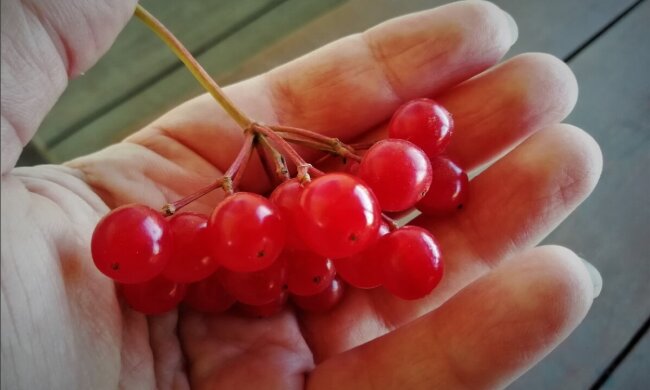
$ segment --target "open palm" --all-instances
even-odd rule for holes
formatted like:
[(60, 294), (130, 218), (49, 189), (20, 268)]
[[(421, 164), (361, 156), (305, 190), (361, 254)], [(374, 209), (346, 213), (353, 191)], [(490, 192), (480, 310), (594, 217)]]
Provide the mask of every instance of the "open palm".
[[(446, 265), (444, 281), (429, 297), (416, 301), (402, 301), (381, 290), (349, 290), (343, 302), (329, 314), (304, 315), (288, 310), (269, 319), (253, 320), (233, 314), (206, 316), (187, 310), (147, 318), (118, 303), (112, 283), (95, 269), (90, 258), (89, 238), (96, 221), (112, 207), (137, 201), (157, 208), (209, 183), (226, 170), (244, 141), (241, 131), (208, 96), (200, 96), (176, 108), (122, 143), (63, 165), (13, 169), (21, 145), (29, 139), (66, 82), (57, 80), (84, 70), (105, 50), (132, 10), (134, 4), (122, 4), (107, 20), (101, 6), (85, 12), (89, 25), (42, 28), (44, 19), (52, 26), (66, 25), (60, 15), (43, 7), (3, 2), (2, 200), (2, 381), (9, 388), (279, 388), (489, 388), (505, 386), (547, 354), (581, 322), (597, 292), (597, 274), (564, 247), (534, 247), (590, 193), (601, 171), (599, 147), (585, 132), (559, 123), (572, 109), (578, 90), (569, 68), (550, 55), (523, 54), (494, 67), (516, 38), (516, 28), (505, 13), (487, 2), (463, 2), (393, 20), (362, 33), (336, 42), (284, 66), (225, 90), (246, 113), (260, 121), (303, 127), (347, 140), (380, 138), (389, 115), (404, 101), (423, 96), (438, 99), (454, 116), (457, 129), (448, 154), (470, 172), (494, 162), (471, 182), (471, 201), (461, 213), (443, 220), (420, 218), (413, 222), (430, 229), (440, 242)], [(35, 57), (30, 44), (16, 45), (30, 29), (53, 44), (32, 69), (24, 69), (12, 49)], [(270, 187), (258, 162), (252, 163), (242, 184), (245, 190), (264, 192)], [(10, 34), (3, 16), (8, 12), (23, 12), (25, 25)], [(222, 195), (215, 193), (189, 206), (208, 214)], [(101, 39), (88, 43), (78, 30), (91, 27)]]

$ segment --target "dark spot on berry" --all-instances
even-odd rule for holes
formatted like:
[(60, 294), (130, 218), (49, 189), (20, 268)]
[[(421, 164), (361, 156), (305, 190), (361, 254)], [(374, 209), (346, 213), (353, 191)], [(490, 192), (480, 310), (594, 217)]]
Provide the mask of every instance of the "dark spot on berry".
[(357, 238), (356, 234), (353, 233), (349, 235), (349, 240), (352, 241), (356, 241), (357, 239)]
[(257, 257), (260, 258), (265, 256), (265, 254), (264, 250), (260, 250), (257, 254)]
[(343, 164), (346, 165), (347, 165), (347, 159), (348, 158), (344, 157), (342, 159)]
[(120, 269), (120, 264), (116, 262), (112, 263), (111, 266), (112, 270), (117, 271)]
[(322, 281), (322, 277), (320, 276), (316, 276), (312, 279), (314, 283), (314, 284), (318, 284)]
[(462, 203), (458, 205), (457, 208), (459, 210), (460, 210), (464, 207)]

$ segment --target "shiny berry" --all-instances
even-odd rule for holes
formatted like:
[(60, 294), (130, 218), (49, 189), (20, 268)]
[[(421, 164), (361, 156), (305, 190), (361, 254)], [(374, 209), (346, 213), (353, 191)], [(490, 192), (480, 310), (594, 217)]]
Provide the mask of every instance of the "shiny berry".
[(284, 182), (275, 188), (268, 199), (277, 206), (287, 227), (286, 247), (299, 250), (307, 250), (307, 247), (298, 234), (294, 234), (297, 230), (296, 219), (296, 213), (299, 208), (300, 197), (304, 189), (297, 179), (292, 179)]
[(335, 275), (335, 271), (332, 261), (326, 258), (310, 252), (302, 251), (285, 251), (281, 257), (287, 262), (287, 284), (289, 292), (296, 295), (313, 295), (322, 291), (329, 286)]
[(467, 174), (457, 165), (452, 161), (444, 157), (440, 156), (431, 160), (432, 168), (432, 174), (433, 180), (429, 192), (417, 203), (416, 208), (426, 215), (431, 216), (442, 216), (450, 214), (461, 209), (467, 201), (469, 182)]
[(405, 226), (390, 233), (380, 238), (377, 244), (377, 252), (382, 254), (381, 263), (383, 278), (382, 285), (393, 294), (403, 299), (412, 300), (424, 297), (436, 287), (443, 275), (443, 265), (438, 244), (432, 235), (423, 228), (412, 226)]
[(215, 314), (223, 312), (229, 309), (235, 302), (235, 298), (228, 294), (222, 286), (215, 273), (209, 277), (200, 281), (187, 286), (187, 292), (185, 296), (184, 301), (188, 306), (197, 311), (205, 313)]
[(259, 318), (267, 318), (279, 313), (285, 308), (288, 296), (288, 293), (284, 292), (281, 295), (272, 301), (265, 304), (259, 305), (250, 305), (242, 303), (239, 304), (239, 308), (242, 313), (250, 317)]
[(211, 274), (217, 269), (218, 265), (215, 259), (210, 256), (208, 245), (209, 238), (207, 229), (208, 221), (207, 216), (200, 214), (183, 212), (176, 214), (169, 220), (169, 224), (173, 237), (173, 248), (171, 258), (164, 270), (162, 275), (168, 279), (179, 282), (186, 283), (190, 283), (198, 281), (205, 278)]
[(119, 207), (115, 209), (101, 219), (94, 230), (91, 242), (91, 250), (93, 259), (96, 266), (100, 271), (112, 279), (120, 283), (141, 283), (152, 279), (161, 273), (169, 261), (172, 250), (172, 236), (168, 223), (158, 211), (143, 205), (132, 204)]
[[(382, 283), (381, 254), (376, 252), (377, 242), (364, 251), (351, 257), (333, 260), (337, 275), (353, 287), (368, 289), (379, 287)], [(378, 237), (384, 236), (390, 232), (389, 225), (382, 221), (381, 225), (378, 232)]]
[(359, 178), (343, 173), (331, 173), (318, 178), (307, 185), (301, 197), (299, 214), (297, 218), (298, 224), (298, 233), (313, 252), (330, 259), (347, 257), (362, 251), (376, 240), (381, 215), (377, 201), (371, 190)]
[(408, 102), (401, 106), (394, 114), (389, 125), (389, 137), (407, 140), (413, 143), (422, 149), (429, 158), (439, 155), (444, 151), (450, 142), (453, 129), (453, 121), (448, 111), (443, 107), (434, 101), (429, 99), (416, 99)]
[(330, 310), (342, 300), (344, 293), (344, 285), (342, 282), (335, 278), (327, 288), (318, 294), (307, 296), (292, 295), (292, 300), (294, 304), (304, 311), (315, 313), (323, 313)]
[(179, 303), (183, 300), (186, 290), (186, 286), (184, 284), (171, 281), (163, 277), (157, 277), (149, 281), (137, 284), (125, 284), (120, 286), (121, 293), (128, 305), (135, 310), (143, 314), (152, 315), (162, 314), (170, 311), (176, 308)]
[(275, 261), (284, 247), (286, 235), (286, 227), (281, 218), (279, 209), (267, 199), (259, 195), (245, 192), (241, 192), (228, 197), (216, 207), (210, 218), (208, 227), (209, 233), (209, 240), (212, 256), (224, 267), (235, 272), (250, 272), (260, 270), (267, 267)]
[(370, 187), (377, 198), (382, 210), (395, 212), (405, 210), (414, 206), (426, 193), (431, 183), (431, 166), (427, 157), (421, 149), (408, 141), (396, 139), (387, 139), (375, 143), (367, 152), (361, 161), (357, 175)]
[(278, 260), (265, 269), (252, 272), (237, 272), (222, 268), (218, 269), (216, 273), (218, 279), (225, 290), (227, 292), (240, 302), (251, 305), (262, 305), (270, 302), (279, 297), (286, 288), (286, 265), (282, 259)]

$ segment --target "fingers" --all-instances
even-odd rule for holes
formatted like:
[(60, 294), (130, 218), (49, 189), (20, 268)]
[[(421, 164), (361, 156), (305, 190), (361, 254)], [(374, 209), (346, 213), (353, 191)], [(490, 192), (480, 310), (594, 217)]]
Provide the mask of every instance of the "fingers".
[[(581, 130), (569, 125), (560, 124), (541, 130), (470, 182), (470, 198), (464, 209), (450, 218), (440, 219), (421, 217), (413, 222), (432, 231), (440, 244), (445, 264), (445, 274), (440, 284), (432, 294), (418, 301), (407, 302), (394, 297), (382, 289), (366, 292), (354, 290), (331, 316), (334, 320), (313, 316), (304, 318), (307, 329), (320, 329), (306, 334), (317, 357), (323, 358), (346, 350), (380, 335), (431, 311), (478, 277), (520, 251), (536, 245), (588, 196), (598, 180), (602, 166), (600, 150), (594, 140)], [(351, 328), (363, 328), (363, 332), (349, 332)], [(333, 326), (323, 327), (325, 320), (330, 320)]]
[(157, 387), (163, 389), (175, 389), (180, 390), (189, 388), (188, 378), (185, 374), (185, 367), (184, 354), (178, 336), (177, 329), (179, 313), (176, 309), (175, 311), (164, 315), (152, 316), (147, 317), (147, 321), (149, 326), (149, 341), (153, 355), (155, 375)]
[(182, 315), (179, 326), (179, 333), (187, 361), (191, 387), (201, 389), (302, 389), (304, 385), (304, 374), (313, 368), (312, 356), (302, 338), (295, 318), (287, 311), (266, 319), (250, 319), (237, 314), (202, 315), (187, 309)]
[[(531, 134), (543, 127), (562, 121), (572, 110), (576, 102), (578, 89), (575, 78), (568, 66), (558, 59), (550, 55), (538, 53), (531, 53), (517, 56), (434, 98), (449, 110), (455, 121), (455, 131), (446, 153), (463, 168), (470, 171), (502, 155)], [(375, 140), (387, 137), (387, 129), (385, 125), (364, 136), (364, 140)]]
[(583, 263), (572, 252), (560, 247), (540, 247), (520, 256), (514, 261), (503, 264), (490, 274), (476, 281), (435, 311), (394, 332), (328, 360), (315, 368), (308, 381), (308, 389), (348, 388), (353, 389), (454, 388), (470, 388), (474, 389), (503, 388), (547, 354), (573, 330), (584, 317), (593, 300), (593, 288), (589, 274)]
[(562, 221), (591, 193), (597, 182), (602, 169), (602, 157), (598, 145), (587, 133), (571, 125), (559, 124), (540, 131), (473, 180), (470, 185), (470, 199), (463, 211), (451, 218), (441, 220), (422, 216), (414, 223), (431, 230), (440, 243), (445, 259), (445, 277), (434, 295), (413, 305), (401, 305), (398, 310), (403, 320), (416, 317), (436, 307), (477, 277), (519, 252), (536, 245)]
[(471, 198), (464, 210), (451, 219), (443, 220), (421, 216), (416, 224), (429, 228), (442, 242), (451, 257), (450, 270), (464, 267), (463, 260), (480, 263), (490, 267), (520, 250), (537, 244), (586, 198), (596, 185), (602, 169), (602, 156), (598, 146), (591, 136), (576, 127), (564, 124), (558, 124), (540, 131), (473, 180), (470, 185)]
[[(516, 34), (511, 27), (509, 16), (492, 4), (485, 2), (461, 2), (432, 10), (406, 16), (380, 25), (362, 34), (348, 37), (333, 43), (264, 75), (241, 83), (227, 89), (229, 96), (249, 114), (259, 121), (303, 127), (346, 139), (350, 139), (387, 119), (403, 100), (418, 96), (435, 94), (480, 72), (497, 62), (512, 44)], [(211, 97), (202, 96), (181, 106), (155, 122), (153, 128), (146, 129), (130, 138), (133, 143), (157, 135), (162, 129), (224, 172), (237, 152), (243, 138), (241, 130), (217, 108)]]
[(46, 114), (63, 91), (69, 78), (88, 70), (110, 46), (119, 32), (132, 15), (135, 4), (134, 0), (89, 2), (78, 0), (63, 1), (2, 1), (2, 88), (3, 92), (2, 107), (2, 174), (13, 167), (23, 146), (29, 141)]
[[(124, 143), (113, 145), (96, 153), (72, 161), (66, 164), (83, 172), (84, 181), (91, 186), (94, 190), (110, 208), (130, 203), (137, 203), (159, 208), (165, 204), (179, 199), (209, 184), (222, 175), (222, 172), (176, 140), (161, 135), (147, 140), (141, 145), (130, 143)], [(223, 197), (223, 191), (214, 191), (189, 205), (184, 210), (209, 214), (214, 207)]]
[(511, 30), (507, 14), (491, 3), (483, 2), (459, 2), (428, 11), (400, 17), (381, 24), (359, 35), (351, 36), (324, 47), (312, 55), (303, 57), (267, 74), (268, 88), (278, 121), (312, 129), (334, 136), (349, 139), (370, 126), (384, 121), (396, 109), (398, 104), (416, 97), (436, 94), (480, 72), (497, 62), (514, 42), (516, 32)]
[(572, 111), (577, 99), (578, 89), (575, 77), (568, 66), (557, 58), (546, 54), (536, 53), (517, 56), (481, 75), (457, 87), (440, 97), (441, 103), (448, 108), (454, 117), (456, 130), (447, 151), (448, 155), (469, 171), (503, 154), (534, 132), (546, 126), (562, 121)]

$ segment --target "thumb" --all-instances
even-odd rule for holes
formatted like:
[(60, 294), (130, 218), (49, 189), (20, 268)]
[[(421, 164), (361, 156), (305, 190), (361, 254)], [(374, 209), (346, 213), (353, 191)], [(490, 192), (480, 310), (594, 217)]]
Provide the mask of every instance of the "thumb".
[(13, 168), (24, 146), (32, 138), (41, 122), (65, 88), (69, 79), (86, 71), (106, 52), (133, 13), (137, 0), (72, 0), (50, 1), (28, 0), (7, 0), (1, 2), (1, 63), (2, 69), (1, 86), (2, 90), (1, 111), (1, 171), (3, 175)]

